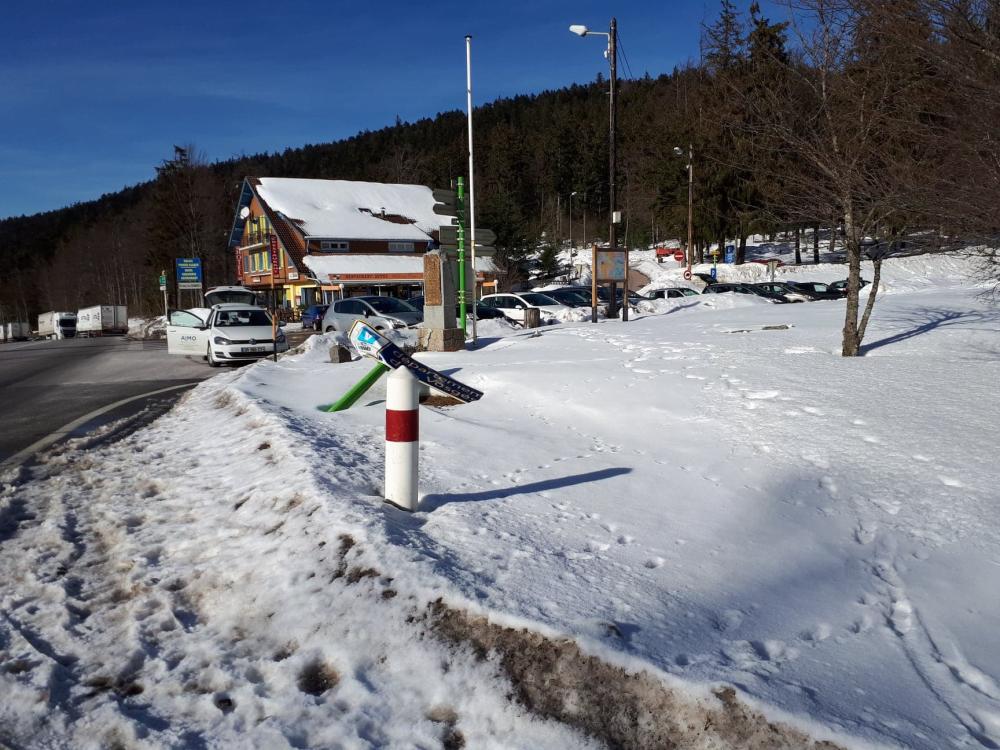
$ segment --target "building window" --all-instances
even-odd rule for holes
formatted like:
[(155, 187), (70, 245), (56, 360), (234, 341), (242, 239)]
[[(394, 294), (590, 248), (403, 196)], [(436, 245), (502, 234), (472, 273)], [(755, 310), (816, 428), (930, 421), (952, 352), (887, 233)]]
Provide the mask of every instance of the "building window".
[(322, 251), (331, 252), (342, 252), (350, 250), (349, 243), (345, 241), (329, 241), (323, 240), (320, 244)]
[(395, 241), (397, 242), (390, 241), (388, 244), (388, 250), (391, 252), (414, 252), (415, 247), (413, 242), (405, 242)]

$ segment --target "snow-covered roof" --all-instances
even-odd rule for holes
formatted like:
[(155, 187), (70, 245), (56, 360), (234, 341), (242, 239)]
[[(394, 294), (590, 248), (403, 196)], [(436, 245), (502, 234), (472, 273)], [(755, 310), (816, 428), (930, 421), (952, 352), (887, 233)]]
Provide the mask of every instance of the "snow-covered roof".
[[(423, 254), (404, 255), (388, 254), (356, 254), (316, 255), (304, 256), (304, 262), (318, 279), (324, 280), (332, 275), (336, 276), (351, 274), (423, 274)], [(490, 258), (476, 257), (476, 272), (495, 272), (496, 268)]]
[(357, 239), (423, 241), (449, 219), (433, 212), (434, 200), (431, 189), (425, 186), (351, 181), (261, 177), (256, 188), (258, 194), (273, 211), (279, 212), (295, 224), (309, 237), (350, 240)]

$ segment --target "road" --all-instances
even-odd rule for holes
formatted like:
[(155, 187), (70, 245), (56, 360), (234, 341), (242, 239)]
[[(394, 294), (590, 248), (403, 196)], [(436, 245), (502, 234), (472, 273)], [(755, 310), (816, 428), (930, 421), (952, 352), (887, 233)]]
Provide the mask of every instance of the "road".
[[(167, 354), (165, 341), (132, 341), (119, 337), (98, 338), (0, 344), (0, 462), (77, 418), (117, 401), (171, 386), (196, 383), (216, 373), (202, 361)], [(179, 396), (183, 391), (179, 389), (171, 393)]]

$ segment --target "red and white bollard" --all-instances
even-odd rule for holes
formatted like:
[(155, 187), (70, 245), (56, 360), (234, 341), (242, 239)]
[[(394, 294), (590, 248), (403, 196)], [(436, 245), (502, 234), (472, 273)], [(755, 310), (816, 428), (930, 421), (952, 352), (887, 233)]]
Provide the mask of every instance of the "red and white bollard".
[(399, 366), (387, 377), (385, 452), (385, 500), (405, 510), (416, 511), (418, 504), (419, 409), (419, 382), (406, 366)]

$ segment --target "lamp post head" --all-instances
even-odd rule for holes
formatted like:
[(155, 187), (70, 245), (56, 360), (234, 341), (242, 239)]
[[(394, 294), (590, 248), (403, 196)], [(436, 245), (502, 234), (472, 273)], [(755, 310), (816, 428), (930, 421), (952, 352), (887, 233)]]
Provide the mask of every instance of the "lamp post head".
[(577, 195), (577, 191), (574, 191), (570, 193), (570, 197)]
[(676, 156), (680, 157), (684, 155), (684, 150), (680, 147), (673, 147), (673, 152)]
[(569, 27), (570, 32), (582, 37), (587, 35), (588, 31), (588, 27), (585, 25), (574, 24)]

